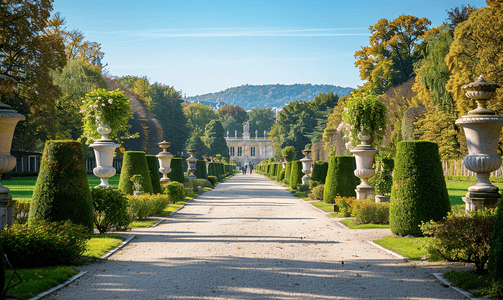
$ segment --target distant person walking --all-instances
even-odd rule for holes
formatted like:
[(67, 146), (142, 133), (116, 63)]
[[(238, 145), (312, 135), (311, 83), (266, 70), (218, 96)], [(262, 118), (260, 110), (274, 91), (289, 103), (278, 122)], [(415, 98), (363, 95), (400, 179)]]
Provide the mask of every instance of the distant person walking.
[(248, 166), (250, 173), (251, 175), (254, 168), (252, 163), (250, 162)]
[(242, 168), (243, 175), (246, 175), (247, 171), (247, 165), (245, 164)]

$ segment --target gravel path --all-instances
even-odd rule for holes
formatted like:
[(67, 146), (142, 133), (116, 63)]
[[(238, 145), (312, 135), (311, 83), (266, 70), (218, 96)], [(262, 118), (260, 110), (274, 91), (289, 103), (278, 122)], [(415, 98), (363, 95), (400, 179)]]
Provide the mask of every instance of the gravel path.
[(259, 174), (245, 175), (238, 174), (198, 197), (154, 228), (133, 230), (137, 237), (128, 245), (105, 261), (78, 268), (88, 273), (70, 285), (43, 299), (263, 299), (456, 299), (464, 297), (443, 285), (431, 274), (442, 270), (441, 264), (407, 263), (366, 242), (391, 234), (388, 229), (370, 230), (352, 230), (344, 228), (308, 203), (292, 196), (285, 188)]

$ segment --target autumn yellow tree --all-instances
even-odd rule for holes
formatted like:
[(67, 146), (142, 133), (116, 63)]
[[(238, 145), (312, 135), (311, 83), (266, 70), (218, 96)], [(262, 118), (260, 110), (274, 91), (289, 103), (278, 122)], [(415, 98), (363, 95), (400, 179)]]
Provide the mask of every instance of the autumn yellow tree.
[(428, 19), (406, 15), (402, 15), (392, 21), (385, 19), (381, 19), (374, 25), (369, 27), (371, 33), (370, 42), (370, 46), (363, 47), (355, 53), (356, 60), (355, 65), (360, 69), (360, 78), (367, 81), (364, 85), (379, 94), (384, 93), (389, 87), (398, 85), (406, 81), (415, 74), (413, 66), (421, 57), (422, 53), (420, 50), (424, 35), (428, 31), (428, 27), (431, 23)]
[[(484, 75), (485, 80), (491, 83), (503, 84), (503, 18), (501, 1), (493, 0), (487, 0), (488, 7), (481, 8), (470, 14), (468, 20), (458, 25), (454, 32), (454, 39), (445, 60), (451, 74), (446, 86), (447, 90), (451, 93), (456, 105), (456, 112), (458, 117), (464, 115), (469, 111), (475, 107), (475, 103), (467, 98), (461, 87), (477, 79), (480, 74)], [(503, 92), (497, 91), (496, 97), (488, 103), (488, 108), (496, 110), (503, 110)]]

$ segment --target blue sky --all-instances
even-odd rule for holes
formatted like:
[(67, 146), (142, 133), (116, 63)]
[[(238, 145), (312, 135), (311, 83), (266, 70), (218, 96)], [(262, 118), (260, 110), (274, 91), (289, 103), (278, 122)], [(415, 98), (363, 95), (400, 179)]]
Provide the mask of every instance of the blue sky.
[(440, 25), (447, 17), (446, 10), (466, 4), (482, 7), (486, 5), (485, 1), (427, 0), (418, 1), (388, 0), (365, 1), (361, 0), (345, 1), (312, 0), (300, 1), (278, 1), (244, 0), (237, 1), (155, 0), (54, 0), (54, 12), (60, 12), (67, 22), (67, 28), (81, 30), (88, 40), (101, 43), (105, 56), (103, 62), (108, 64), (107, 71), (116, 76), (128, 75), (147, 76), (151, 83), (158, 82), (172, 86), (187, 96), (216, 92), (240, 85), (281, 84), (330, 84), (354, 88), (362, 84), (355, 64), (354, 52), (369, 44), (369, 27), (382, 18), (392, 20), (403, 14), (425, 17), (432, 21), (432, 26)]

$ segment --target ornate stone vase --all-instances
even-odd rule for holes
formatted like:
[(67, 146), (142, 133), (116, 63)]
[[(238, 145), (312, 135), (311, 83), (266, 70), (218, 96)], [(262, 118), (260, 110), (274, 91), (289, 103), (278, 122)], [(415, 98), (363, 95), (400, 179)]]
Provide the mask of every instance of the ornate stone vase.
[[(15, 128), (18, 122), (25, 120), (25, 116), (12, 109), (10, 106), (0, 101), (0, 179), (6, 173), (14, 169), (16, 162), (16, 158), (10, 154)], [(0, 232), (7, 225), (12, 225), (14, 212), (13, 206), (17, 201), (12, 199), (8, 188), (3, 186), (0, 181)], [(11, 91), (14, 87), (15, 81), (13, 78), (0, 74), (0, 98), (5, 94)]]
[(191, 156), (185, 160), (188, 162), (188, 171), (190, 172), (189, 176), (188, 176), (190, 180), (195, 180), (196, 178), (195, 174), (194, 173), (196, 170), (196, 164), (198, 160), (195, 156), (197, 152), (195, 149), (189, 149), (188, 152)]
[(169, 151), (168, 153), (168, 149), (171, 145), (172, 144), (169, 142), (164, 141), (157, 144), (164, 150), (155, 156), (158, 158), (160, 169), (159, 167), (159, 172), (163, 174), (163, 178), (160, 179), (160, 184), (162, 185), (166, 184), (170, 182), (170, 180), (167, 175), (171, 172), (170, 163), (173, 157), (173, 156)]
[[(305, 157), (299, 160), (302, 162), (303, 170), (301, 171), (305, 174), (302, 178), (302, 182), (303, 184), (307, 184), (311, 178), (309, 175), (311, 171), (311, 167), (312, 161), (309, 157), (311, 150), (303, 150), (302, 152), (304, 156)], [(286, 163), (285, 166), (286, 168)]]
[(360, 133), (358, 137), (362, 143), (350, 151), (354, 155), (356, 164), (356, 169), (354, 172), (355, 176), (361, 179), (361, 183), (356, 188), (357, 200), (362, 200), (372, 198), (375, 191), (373, 187), (369, 184), (368, 180), (375, 175), (375, 170), (373, 167), (374, 161), (374, 157), (377, 152), (378, 151), (368, 144), (368, 142), (372, 136), (369, 134), (364, 135)]
[(496, 170), (501, 166), (502, 158), (497, 154), (497, 150), (499, 138), (503, 124), (503, 117), (499, 116), (493, 111), (486, 108), (486, 104), (488, 100), (495, 96), (495, 90), (501, 86), (494, 84), (490, 84), (485, 81), (481, 75), (476, 81), (462, 87), (466, 92), (466, 97), (476, 100), (478, 107), (470, 112), (458, 120), (454, 123), (462, 126), (464, 130), (469, 154), (464, 159), (465, 166), (470, 170), (476, 173), (477, 179), (477, 183), (469, 187), (466, 197), (462, 198), (465, 203), (465, 207), (466, 211), (497, 207), (501, 197), (496, 186), (492, 185), (489, 179), (490, 173)]
[(108, 139), (108, 134), (110, 134), (111, 130), (110, 126), (107, 126), (106, 123), (97, 120), (98, 126), (98, 133), (102, 135), (102, 138), (97, 140), (92, 144), (90, 146), (94, 151), (96, 159), (96, 166), (93, 170), (94, 175), (100, 178), (101, 181), (99, 185), (95, 186), (95, 188), (100, 186), (105, 187), (110, 187), (112, 186), (108, 183), (108, 179), (116, 174), (116, 170), (113, 166), (113, 159), (115, 150), (119, 145)]

